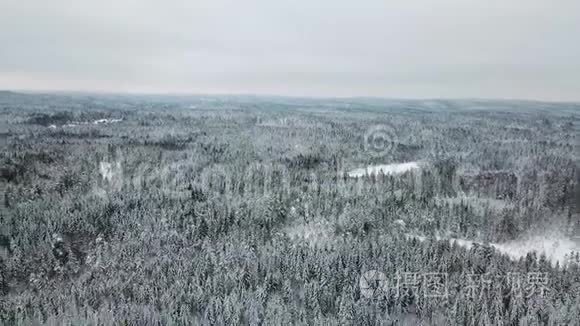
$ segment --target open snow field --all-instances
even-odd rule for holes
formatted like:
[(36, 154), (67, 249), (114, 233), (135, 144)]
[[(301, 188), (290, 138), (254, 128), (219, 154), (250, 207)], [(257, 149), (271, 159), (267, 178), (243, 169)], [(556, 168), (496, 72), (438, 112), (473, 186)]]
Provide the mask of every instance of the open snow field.
[(399, 163), (378, 165), (368, 166), (364, 168), (359, 168), (348, 172), (348, 177), (361, 177), (367, 175), (376, 175), (382, 173), (386, 175), (392, 175), (401, 174), (412, 170), (416, 170), (420, 169), (420, 162), (407, 162), (405, 163)]

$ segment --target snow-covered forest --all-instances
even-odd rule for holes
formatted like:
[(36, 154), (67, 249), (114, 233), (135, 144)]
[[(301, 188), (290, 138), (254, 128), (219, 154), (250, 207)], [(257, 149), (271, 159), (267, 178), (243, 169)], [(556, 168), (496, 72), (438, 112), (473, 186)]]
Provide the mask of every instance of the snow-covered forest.
[[(184, 325), (203, 324), (236, 325), (308, 324), (325, 325), (580, 325), (580, 241), (579, 104), (514, 101), (443, 100), (319, 99), (236, 96), (117, 96), (70, 94), (51, 95), (0, 92), (0, 186), (2, 198), (0, 225), (0, 325)], [(426, 289), (442, 284), (444, 292), (429, 297)], [(433, 285), (425, 275), (446, 275)]]

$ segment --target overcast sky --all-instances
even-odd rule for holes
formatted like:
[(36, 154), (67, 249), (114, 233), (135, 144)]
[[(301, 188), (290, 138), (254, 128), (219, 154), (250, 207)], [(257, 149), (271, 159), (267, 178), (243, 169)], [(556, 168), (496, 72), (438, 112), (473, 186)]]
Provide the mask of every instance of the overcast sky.
[(242, 0), (166, 0), (162, 1), (132, 0), (57, 0), (43, 1), (21, 0), (0, 0), (0, 89), (167, 93), (239, 93), (314, 96), (367, 96), (425, 98), (457, 97), (537, 99), (563, 101), (580, 101), (580, 0)]

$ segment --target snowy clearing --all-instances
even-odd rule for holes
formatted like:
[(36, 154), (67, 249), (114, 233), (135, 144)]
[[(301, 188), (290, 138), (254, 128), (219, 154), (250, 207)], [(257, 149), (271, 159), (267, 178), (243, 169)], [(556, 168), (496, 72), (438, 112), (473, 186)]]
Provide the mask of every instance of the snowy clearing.
[(113, 123), (117, 123), (122, 121), (122, 119), (100, 119), (93, 121), (93, 124), (104, 124)]
[(528, 252), (536, 251), (538, 255), (545, 254), (547, 259), (553, 263), (560, 262), (560, 264), (564, 264), (569, 260), (571, 252), (576, 252), (580, 251), (580, 247), (573, 241), (565, 236), (561, 236), (556, 238), (548, 237), (538, 236), (527, 239), (508, 242), (500, 244), (494, 244), (492, 245), (501, 252), (506, 254), (515, 259), (518, 259), (525, 256)]
[(294, 224), (286, 227), (283, 232), (293, 241), (303, 241), (314, 247), (327, 244), (332, 241), (333, 237), (332, 230), (331, 226), (325, 221), (315, 221), (317, 222), (300, 223)]
[[(539, 257), (542, 253), (553, 264), (559, 263), (564, 266), (570, 259), (571, 253), (580, 251), (580, 246), (570, 238), (562, 235), (553, 237), (539, 236), (535, 236), (524, 239), (501, 243), (489, 243), (489, 245), (504, 254), (515, 260), (525, 257), (529, 253), (536, 252)], [(483, 243), (469, 240), (453, 238), (449, 238), (450, 243), (454, 242), (463, 247), (470, 248), (475, 244), (484, 245)], [(415, 238), (421, 241), (425, 241), (427, 237), (414, 235), (409, 235), (408, 238)], [(438, 241), (446, 238), (436, 237)]]
[(402, 174), (409, 171), (414, 170), (420, 169), (420, 165), (419, 162), (408, 162), (404, 163), (400, 163), (388, 164), (380, 165), (368, 166), (364, 168), (359, 168), (348, 172), (348, 177), (361, 177), (367, 175), (375, 175), (381, 173), (388, 175)]
[[(107, 124), (118, 123), (123, 121), (123, 119), (99, 119), (91, 122), (87, 121), (75, 121), (62, 125), (62, 127), (77, 127), (83, 125), (88, 125), (92, 124), (94, 125)], [(54, 125), (51, 125), (48, 127), (54, 129), (58, 126)]]

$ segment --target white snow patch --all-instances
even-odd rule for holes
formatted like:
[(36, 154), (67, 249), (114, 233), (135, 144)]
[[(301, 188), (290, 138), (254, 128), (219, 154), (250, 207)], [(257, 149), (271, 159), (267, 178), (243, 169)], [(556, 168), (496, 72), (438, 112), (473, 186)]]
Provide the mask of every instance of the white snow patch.
[(403, 174), (408, 171), (420, 169), (420, 165), (419, 162), (408, 162), (404, 163), (399, 163), (380, 165), (369, 166), (362, 168), (356, 169), (348, 172), (348, 177), (361, 177), (367, 175), (376, 175), (380, 173), (387, 175)]
[(67, 124), (63, 125), (63, 127), (76, 127), (81, 125), (85, 125), (94, 124), (94, 125), (105, 124), (117, 123), (123, 121), (123, 119), (98, 119), (91, 122), (83, 121), (74, 121)]
[(553, 263), (560, 262), (560, 264), (564, 264), (568, 262), (571, 253), (580, 251), (580, 246), (569, 238), (562, 236), (556, 238), (539, 236), (521, 240), (508, 242), (500, 244), (492, 244), (495, 248), (513, 258), (518, 259), (525, 256), (529, 252), (535, 251), (539, 255), (543, 253), (549, 261)]
[(406, 223), (402, 220), (400, 219), (398, 219), (394, 221), (395, 224), (399, 226), (404, 228), (406, 227)]
[(123, 120), (121, 119), (100, 119), (93, 121), (93, 124), (102, 124), (115, 123), (120, 122)]
[[(497, 250), (501, 253), (506, 255), (515, 260), (525, 257), (528, 253), (536, 251), (538, 257), (543, 253), (549, 261), (554, 264), (558, 261), (562, 266), (571, 261), (571, 253), (580, 251), (580, 245), (571, 239), (561, 235), (552, 237), (540, 236), (536, 236), (518, 240), (502, 243), (489, 243), (489, 245)], [(484, 245), (483, 243), (469, 240), (453, 238), (449, 238), (450, 243), (454, 242), (463, 247), (470, 248), (475, 244)], [(421, 241), (425, 241), (427, 237), (415, 235), (408, 235), (409, 238), (415, 238)], [(437, 241), (445, 238), (436, 237)]]
[(121, 186), (123, 179), (121, 163), (119, 162), (110, 163), (110, 162), (103, 161), (99, 163), (99, 172), (103, 180), (107, 182), (110, 186), (119, 188)]
[(326, 223), (322, 221), (315, 222), (300, 224), (289, 226), (284, 229), (284, 233), (293, 241), (303, 241), (307, 243), (312, 246), (324, 245), (332, 240), (332, 230), (330, 226)]
[(111, 181), (112, 179), (113, 174), (112, 171), (112, 164), (108, 162), (100, 162), (99, 165), (99, 171), (103, 180)]

